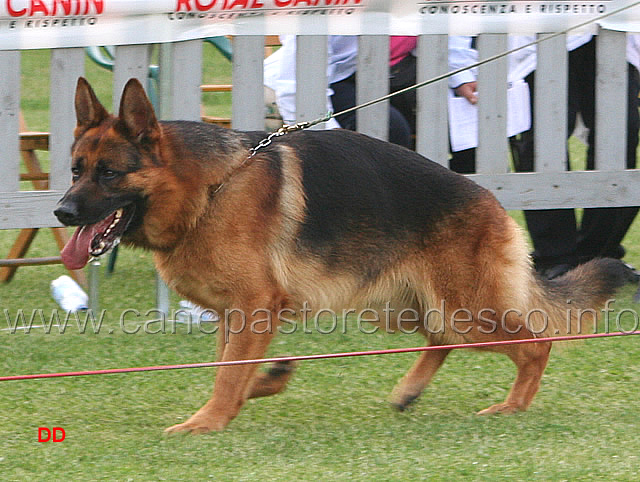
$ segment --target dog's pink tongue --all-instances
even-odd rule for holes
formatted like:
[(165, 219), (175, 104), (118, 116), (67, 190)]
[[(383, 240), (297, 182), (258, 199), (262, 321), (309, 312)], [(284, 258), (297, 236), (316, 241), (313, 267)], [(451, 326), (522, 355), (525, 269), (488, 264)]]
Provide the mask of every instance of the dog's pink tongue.
[(61, 252), (61, 257), (64, 264), (68, 269), (75, 270), (83, 268), (87, 263), (89, 259), (89, 255), (90, 245), (94, 235), (93, 225), (81, 226), (77, 228), (72, 237), (67, 243)]

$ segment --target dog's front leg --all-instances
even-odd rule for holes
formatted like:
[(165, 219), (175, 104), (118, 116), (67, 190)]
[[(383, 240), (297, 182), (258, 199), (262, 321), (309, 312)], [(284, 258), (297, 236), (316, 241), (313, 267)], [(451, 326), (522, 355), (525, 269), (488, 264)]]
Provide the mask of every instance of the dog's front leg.
[[(171, 433), (180, 432), (203, 433), (222, 430), (239, 412), (249, 394), (257, 368), (257, 364), (218, 367), (212, 398), (186, 422), (167, 428), (164, 432)], [(249, 311), (235, 309), (226, 311), (220, 327), (219, 337), (223, 337), (219, 343), (225, 347), (220, 361), (230, 361), (262, 358), (275, 332), (276, 327), (271, 325), (277, 323), (276, 310), (253, 309)]]

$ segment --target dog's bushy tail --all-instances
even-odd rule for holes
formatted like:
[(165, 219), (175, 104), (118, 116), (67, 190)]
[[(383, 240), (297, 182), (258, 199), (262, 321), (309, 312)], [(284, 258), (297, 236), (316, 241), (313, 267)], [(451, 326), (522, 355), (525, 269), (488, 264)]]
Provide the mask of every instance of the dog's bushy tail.
[(572, 335), (596, 331), (597, 318), (602, 317), (605, 308), (613, 307), (615, 293), (619, 288), (628, 283), (638, 282), (639, 274), (619, 259), (599, 258), (578, 266), (565, 274), (552, 280), (545, 280), (538, 278), (530, 300), (530, 310), (534, 313), (529, 317), (531, 330), (538, 337)]

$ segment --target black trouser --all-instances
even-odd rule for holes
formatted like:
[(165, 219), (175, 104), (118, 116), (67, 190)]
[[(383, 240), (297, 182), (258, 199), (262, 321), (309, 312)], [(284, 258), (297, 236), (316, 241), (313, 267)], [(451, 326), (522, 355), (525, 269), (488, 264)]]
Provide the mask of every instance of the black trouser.
[[(416, 84), (417, 80), (416, 72), (417, 58), (410, 54), (390, 68), (389, 89), (391, 93), (407, 88)], [(411, 135), (415, 135), (416, 131), (416, 90), (415, 89), (393, 96), (390, 100), (392, 106), (400, 112), (409, 123)]]
[[(621, 255), (620, 244), (638, 211), (638, 207), (621, 207), (617, 208), (593, 208), (585, 209), (580, 227), (578, 227), (574, 209), (534, 210), (525, 211), (525, 218), (534, 246), (536, 259), (542, 267), (557, 264), (576, 264), (596, 257)], [(578, 112), (589, 130), (587, 161), (587, 169), (592, 170), (594, 166), (595, 112), (595, 39), (569, 53), (568, 106), (568, 136), (573, 133)], [(640, 87), (638, 72), (633, 66), (628, 65), (628, 106), (626, 152), (626, 167), (631, 169), (636, 167), (636, 150), (638, 143), (638, 131), (640, 124), (638, 116), (638, 94)], [(521, 135), (520, 139), (512, 144), (516, 170), (521, 172), (534, 171), (533, 128)], [(531, 95), (532, 126), (534, 117), (534, 73), (524, 79), (529, 83)]]
[[(411, 149), (413, 145), (410, 126), (408, 121), (402, 113), (392, 103), (389, 108), (389, 142), (401, 145)], [(354, 74), (348, 78), (329, 85), (334, 92), (331, 99), (335, 113), (355, 106), (356, 102), (356, 75)], [(344, 129), (356, 130), (356, 112), (355, 111), (336, 117), (336, 119)]]
[(453, 152), (451, 152), (451, 157), (449, 163), (450, 169), (458, 173), (465, 174), (471, 174), (475, 173), (475, 160), (476, 148), (472, 148)]

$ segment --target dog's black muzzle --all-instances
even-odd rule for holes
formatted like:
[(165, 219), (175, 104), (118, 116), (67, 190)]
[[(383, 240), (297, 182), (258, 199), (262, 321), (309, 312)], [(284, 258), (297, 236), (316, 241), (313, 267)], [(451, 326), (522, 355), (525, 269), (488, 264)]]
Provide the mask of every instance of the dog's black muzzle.
[(73, 225), (78, 225), (79, 215), (78, 203), (68, 199), (65, 195), (58, 203), (55, 210), (54, 209), (54, 214), (61, 223), (68, 226)]

